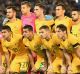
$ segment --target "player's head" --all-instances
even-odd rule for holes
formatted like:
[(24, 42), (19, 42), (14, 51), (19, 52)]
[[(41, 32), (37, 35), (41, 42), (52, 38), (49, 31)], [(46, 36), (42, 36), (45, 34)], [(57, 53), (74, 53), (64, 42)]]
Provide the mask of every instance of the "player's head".
[(9, 6), (6, 8), (6, 12), (7, 18), (11, 19), (15, 17), (16, 17), (16, 7), (14, 6)]
[(6, 25), (7, 26), (2, 26), (2, 36), (4, 39), (8, 39), (11, 35), (11, 28), (10, 27)]
[(32, 7), (31, 3), (27, 1), (23, 1), (22, 3), (21, 1), (21, 11), (23, 15), (24, 15), (30, 12), (31, 7)]
[(56, 29), (56, 33), (59, 38), (63, 39), (64, 36), (67, 35), (67, 27), (63, 24), (61, 24), (57, 26)]
[(30, 38), (28, 37), (32, 36), (33, 32), (33, 27), (29, 25), (27, 25), (23, 27), (23, 36), (27, 38)]
[(60, 3), (56, 5), (55, 10), (56, 17), (59, 17), (65, 14), (65, 7), (63, 3)]
[(80, 11), (77, 9), (73, 9), (71, 14), (72, 16), (72, 20), (74, 21), (78, 21), (76, 20), (80, 19)]
[(34, 12), (36, 15), (38, 17), (45, 13), (45, 6), (43, 4), (39, 3), (37, 3), (34, 8)]
[(39, 30), (39, 35), (43, 38), (49, 37), (47, 36), (50, 35), (50, 30), (48, 26), (44, 25), (40, 27)]

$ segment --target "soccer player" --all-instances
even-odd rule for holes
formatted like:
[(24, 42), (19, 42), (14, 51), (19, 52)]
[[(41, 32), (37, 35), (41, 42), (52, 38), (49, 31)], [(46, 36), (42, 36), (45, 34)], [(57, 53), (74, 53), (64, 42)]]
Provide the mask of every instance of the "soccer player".
[[(51, 51), (53, 51), (52, 45), (53, 46), (53, 34), (51, 33), (51, 31), (47, 25), (44, 25), (40, 27), (40, 29), (39, 29), (39, 34), (42, 39), (42, 43), (43, 43), (43, 48), (46, 49), (46, 51), (48, 53), (49, 56), (51, 55)], [(50, 59), (50, 57), (48, 57), (48, 63), (51, 64), (51, 61), (52, 59)], [(48, 50), (47, 50), (48, 49)], [(48, 52), (49, 52), (49, 53)]]
[(74, 25), (72, 27), (72, 31), (71, 29), (72, 34), (78, 37), (80, 36), (80, 11), (77, 9), (73, 9), (72, 12), (72, 18)]
[(26, 1), (23, 1), (21, 4), (21, 10), (22, 14), (21, 19), (23, 23), (23, 26), (27, 25), (27, 24), (32, 26), (33, 28), (34, 33), (35, 31), (35, 21), (36, 17), (35, 14), (30, 11), (32, 6), (30, 2)]
[(56, 30), (56, 26), (60, 24), (64, 24), (67, 28), (67, 29), (69, 33), (72, 26), (72, 19), (66, 16), (65, 15), (66, 10), (64, 4), (60, 3), (56, 5), (55, 10), (56, 19), (55, 20), (55, 28)]
[[(43, 41), (43, 45), (44, 47), (47, 51), (48, 62), (49, 64), (48, 63), (48, 68), (47, 72), (48, 70), (47, 74), (60, 73), (61, 73), (60, 70), (61, 70), (60, 66), (62, 66), (62, 55), (60, 54), (62, 54), (60, 49), (59, 46), (60, 48), (60, 43), (61, 41), (56, 34), (52, 34), (51, 31), (48, 26), (44, 25), (42, 26), (41, 26), (39, 30), (40, 30), (39, 33), (43, 40), (41, 41)], [(53, 60), (52, 61), (52, 59), (53, 59)]]
[(37, 19), (36, 17), (35, 24), (37, 34), (39, 34), (39, 28), (44, 25), (46, 25), (50, 27), (51, 29), (51, 25), (55, 24), (54, 23), (54, 20), (52, 19), (48, 20), (50, 19), (47, 20), (46, 16), (45, 18), (45, 6), (39, 3), (35, 5), (34, 10), (34, 14), (35, 12)]
[(2, 37), (3, 35), (2, 42), (2, 47), (7, 49), (8, 50), (3, 53), (10, 51), (8, 52), (10, 52), (15, 55), (13, 59), (13, 61), (12, 59), (10, 63), (9, 59), (10, 61), (10, 58), (7, 58), (8, 62), (7, 60), (7, 66), (10, 71), (11, 74), (23, 74), (21, 73), (26, 74), (28, 70), (29, 59), (27, 54), (27, 50), (25, 48), (25, 44), (24, 46), (21, 34), (14, 34), (16, 35), (12, 34), (11, 28), (10, 27), (6, 25), (7, 26), (3, 26), (2, 29)]
[[(35, 52), (37, 55), (37, 60), (34, 65), (34, 63), (32, 63), (32, 73), (32, 74), (36, 74), (37, 71), (43, 71), (41, 72), (45, 73), (47, 68), (46, 61), (46, 56), (45, 51), (41, 48), (42, 44), (42, 41), (40, 37), (34, 33), (33, 34), (33, 30), (32, 26), (28, 25), (27, 25), (25, 26), (24, 26), (23, 30), (23, 34), (24, 38), (23, 41), (25, 45), (25, 46), (29, 48), (32, 53), (32, 51)], [(32, 62), (32, 58), (31, 61)], [(30, 52), (30, 54), (31, 54), (31, 53)]]
[[(71, 29), (72, 34), (76, 36), (77, 37), (79, 42), (80, 42), (80, 13), (78, 9), (73, 9), (71, 15), (72, 13), (72, 18), (74, 25), (72, 27), (72, 31)], [(80, 73), (80, 68), (79, 70), (80, 66), (80, 63), (79, 65), (80, 59), (79, 60), (80, 56), (79, 53), (80, 51), (80, 46), (78, 49), (77, 48), (75, 52), (77, 53), (73, 55), (72, 66), (72, 70), (71, 68), (72, 73)], [(76, 61), (77, 61), (77, 62), (76, 63)]]
[(10, 26), (11, 30), (12, 30), (13, 34), (21, 34), (22, 32), (22, 23), (20, 19), (16, 18), (16, 14), (17, 16), (16, 11), (16, 7), (14, 6), (8, 6), (6, 9), (7, 14), (6, 12), (6, 14), (8, 19), (10, 19), (6, 22), (5, 26), (6, 25)]
[[(74, 49), (75, 51), (78, 45), (79, 45), (78, 42), (77, 38), (73, 35), (68, 33), (67, 31), (67, 27), (62, 24), (61, 24), (57, 26), (56, 29), (57, 36), (62, 40), (60, 44), (60, 48), (62, 49), (64, 58), (63, 60), (63, 64), (66, 66), (67, 70), (66, 69), (67, 73), (71, 74), (70, 73), (70, 72), (73, 68), (72, 69), (73, 66), (71, 60), (74, 60), (72, 58), (74, 53)], [(74, 62), (74, 64), (75, 64), (75, 63)], [(74, 73), (74, 72), (73, 71), (73, 73)]]

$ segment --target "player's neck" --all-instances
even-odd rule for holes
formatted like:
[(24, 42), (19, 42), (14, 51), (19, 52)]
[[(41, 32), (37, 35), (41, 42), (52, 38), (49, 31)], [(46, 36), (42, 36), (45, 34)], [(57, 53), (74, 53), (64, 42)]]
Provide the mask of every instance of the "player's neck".
[(75, 24), (76, 24), (80, 23), (80, 17), (76, 22), (75, 20)]
[(61, 20), (65, 18), (64, 17), (66, 16), (62, 15), (57, 18), (57, 19)]
[(30, 10), (29, 12), (28, 12), (25, 14), (22, 15), (26, 16), (30, 16), (31, 14)]
[(32, 41), (34, 37), (33, 33), (28, 39), (30, 40), (28, 41)]
[(11, 36), (10, 36), (6, 39), (9, 43), (11, 40)]
[(17, 18), (15, 17), (11, 19), (8, 21), (12, 22), (16, 21)]
[(45, 16), (46, 15), (42, 14), (37, 18), (40, 20), (45, 20)]
[(48, 35), (46, 38), (47, 42), (48, 41), (51, 39), (51, 35)]
[(64, 41), (69, 37), (65, 34), (62, 39)]

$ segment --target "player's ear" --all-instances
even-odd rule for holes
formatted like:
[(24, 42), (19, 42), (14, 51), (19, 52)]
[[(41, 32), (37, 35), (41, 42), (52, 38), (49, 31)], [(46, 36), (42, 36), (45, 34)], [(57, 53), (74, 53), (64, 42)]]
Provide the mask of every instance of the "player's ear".
[(65, 9), (64, 12), (65, 14)]
[(65, 34), (68, 32), (64, 31), (64, 35)]

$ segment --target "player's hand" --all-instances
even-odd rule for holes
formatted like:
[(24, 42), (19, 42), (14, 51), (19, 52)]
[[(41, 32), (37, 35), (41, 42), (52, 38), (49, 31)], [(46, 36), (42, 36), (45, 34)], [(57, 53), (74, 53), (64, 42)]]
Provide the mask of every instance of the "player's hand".
[(5, 67), (1, 66), (0, 67), (0, 74), (4, 74), (5, 72)]
[(34, 72), (36, 72), (36, 68), (34, 66), (31, 71)]
[(47, 71), (51, 71), (53, 68), (52, 64), (48, 67)]
[(47, 69), (47, 63), (45, 62), (43, 62), (41, 67), (40, 70), (42, 71), (46, 71)]
[(70, 74), (72, 73), (72, 69), (71, 71), (72, 67), (70, 66), (68, 66), (68, 68), (67, 73)]
[(10, 68), (8, 68), (7, 67), (6, 74), (9, 74), (10, 70)]
[(66, 74), (66, 67), (67, 66), (63, 65), (61, 67), (61, 72), (62, 74)]

